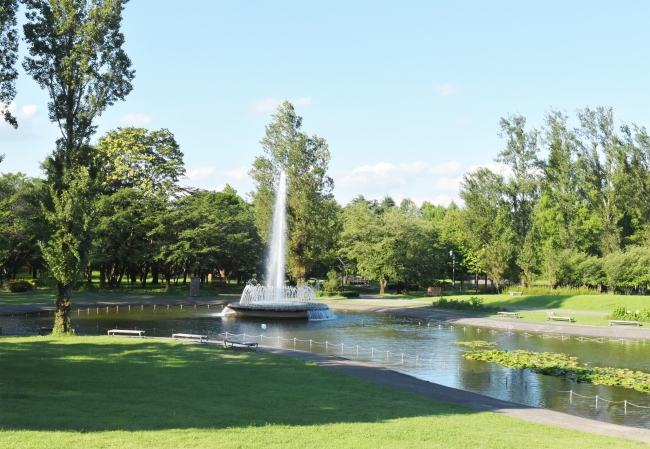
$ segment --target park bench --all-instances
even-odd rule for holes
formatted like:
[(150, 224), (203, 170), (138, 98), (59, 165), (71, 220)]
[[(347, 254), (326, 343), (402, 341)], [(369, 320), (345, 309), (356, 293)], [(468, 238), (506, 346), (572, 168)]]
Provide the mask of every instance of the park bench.
[(177, 340), (192, 341), (198, 341), (199, 343), (203, 343), (208, 341), (208, 336), (206, 335), (185, 334), (183, 333), (175, 333), (177, 334), (172, 334), (172, 339), (174, 340), (179, 339)]
[(640, 322), (639, 321), (627, 320), (609, 320), (609, 322), (610, 326), (617, 325), (633, 325), (640, 326)]
[(145, 330), (135, 330), (115, 329), (111, 329), (109, 330), (108, 331), (108, 335), (111, 336), (115, 336), (116, 334), (123, 335), (136, 335), (140, 337), (140, 338), (144, 337)]
[(502, 312), (497, 312), (497, 315), (504, 316), (510, 316), (515, 318), (516, 319), (521, 318), (519, 312), (506, 312), (500, 311)]
[(247, 347), (250, 349), (259, 347), (257, 342), (252, 342), (240, 340), (224, 340), (224, 347), (228, 348), (229, 343), (231, 348), (235, 345)]
[(557, 316), (553, 315), (547, 315), (546, 317), (546, 321), (554, 320), (557, 321), (565, 321), (574, 322), (574, 318), (570, 317)]
[(522, 296), (522, 293), (524, 292), (510, 292), (510, 296), (512, 297), (517, 296)]
[(350, 277), (347, 282), (351, 285), (365, 285), (369, 284), (369, 280), (365, 277), (355, 276), (357, 277)]

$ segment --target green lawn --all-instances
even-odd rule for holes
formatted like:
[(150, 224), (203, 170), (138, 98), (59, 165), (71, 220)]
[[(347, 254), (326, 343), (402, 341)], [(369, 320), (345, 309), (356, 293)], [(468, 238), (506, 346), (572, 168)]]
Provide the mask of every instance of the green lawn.
[[(565, 315), (573, 317), (577, 324), (609, 326), (607, 315), (611, 312), (614, 307), (620, 305), (632, 311), (650, 307), (650, 296), (632, 295), (611, 295), (607, 294), (591, 295), (525, 295), (518, 297), (512, 297), (508, 295), (479, 295), (473, 295), (483, 299), (485, 305), (505, 308), (509, 311), (515, 311), (520, 312), (524, 320), (544, 322), (546, 318), (546, 311), (538, 311), (534, 309), (565, 311)], [(436, 298), (417, 295), (388, 295), (382, 295), (384, 299), (406, 300), (405, 304), (423, 307), (436, 300)], [(468, 295), (444, 295), (448, 298), (463, 300), (469, 300)], [(600, 315), (581, 314), (578, 312), (594, 312)], [(358, 301), (358, 303), (370, 304), (370, 301)], [(497, 315), (485, 313), (484, 315), (498, 316)], [(381, 302), (371, 303), (378, 306)]]
[(211, 346), (186, 345), (157, 340), (124, 339), (104, 337), (26, 337), (22, 338), (0, 338), (0, 447), (23, 448), (92, 447), (113, 448), (170, 447), (270, 448), (449, 447), (521, 448), (533, 446), (537, 448), (580, 447), (601, 447), (620, 448), (645, 447), (641, 443), (565, 430), (456, 406), (386, 388), (288, 357), (264, 353), (242, 352)]
[[(85, 291), (76, 291), (72, 293), (73, 308), (75, 301), (120, 301), (125, 302), (137, 300), (153, 301), (158, 300), (165, 301), (174, 300), (189, 299), (189, 285), (179, 285), (170, 287), (169, 291), (165, 292), (164, 286), (154, 288), (150, 287), (144, 289), (134, 286), (130, 286), (112, 290), (104, 289)], [(7, 305), (14, 305), (34, 303), (53, 303), (56, 297), (56, 291), (51, 288), (39, 288), (23, 293), (11, 293), (5, 290), (0, 290), (0, 306)], [(200, 298), (209, 299), (214, 299), (221, 294), (228, 293), (240, 294), (244, 287), (235, 285), (223, 287), (202, 286)]]

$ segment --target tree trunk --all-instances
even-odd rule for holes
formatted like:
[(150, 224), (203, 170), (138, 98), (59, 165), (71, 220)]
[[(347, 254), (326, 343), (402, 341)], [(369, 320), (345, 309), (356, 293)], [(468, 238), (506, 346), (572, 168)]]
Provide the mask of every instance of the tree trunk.
[(388, 281), (388, 279), (382, 279), (384, 278), (380, 279), (380, 291), (379, 293), (380, 295), (385, 293), (385, 291)]
[(146, 286), (146, 282), (148, 274), (149, 269), (149, 265), (147, 264), (146, 263), (144, 267), (141, 271), (140, 276), (140, 286), (143, 288), (147, 287)]
[(166, 272), (164, 273), (165, 281), (165, 291), (168, 291), (170, 286), (171, 277), (171, 273), (170, 272)]
[(155, 285), (159, 284), (159, 271), (158, 266), (155, 262), (151, 267), (152, 277), (152, 281), (151, 283)]
[(53, 333), (58, 334), (66, 334), (70, 332), (70, 310), (71, 312), (70, 294), (71, 286), (63, 284), (57, 283), (57, 291), (55, 319)]
[(32, 277), (34, 280), (37, 279), (37, 269), (35, 265), (33, 267), (33, 275)]

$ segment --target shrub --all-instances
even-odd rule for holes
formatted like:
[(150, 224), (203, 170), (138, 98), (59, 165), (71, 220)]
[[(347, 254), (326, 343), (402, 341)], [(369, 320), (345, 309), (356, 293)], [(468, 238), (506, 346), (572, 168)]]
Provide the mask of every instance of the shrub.
[(12, 279), (7, 282), (7, 289), (11, 292), (25, 292), (31, 290), (33, 287), (29, 281), (21, 279)]
[(477, 311), (492, 312), (501, 310), (501, 307), (485, 306), (482, 298), (472, 297), (469, 300), (447, 299), (443, 297), (436, 302), (432, 303), (435, 308), (458, 310), (468, 310)]
[(338, 273), (334, 270), (330, 270), (327, 275), (328, 276), (328, 280), (322, 283), (322, 289), (329, 293), (337, 292), (340, 284), (339, 277)]
[(628, 309), (623, 306), (615, 306), (610, 315), (610, 319), (620, 320), (637, 321), (641, 321), (650, 322), (650, 309), (646, 308), (639, 310), (634, 310)]

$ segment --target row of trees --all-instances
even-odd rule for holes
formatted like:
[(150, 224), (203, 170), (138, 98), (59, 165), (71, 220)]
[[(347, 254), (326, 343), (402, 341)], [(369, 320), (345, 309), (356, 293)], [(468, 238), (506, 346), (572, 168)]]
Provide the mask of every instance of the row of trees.
[[(624, 124), (616, 129), (612, 109), (602, 108), (577, 110), (575, 127), (569, 127), (568, 116), (558, 111), (547, 114), (542, 129), (525, 130), (526, 120), (521, 116), (511, 116), (501, 120), (502, 137), (507, 141), (505, 147), (495, 159), (510, 170), (507, 175), (482, 168), (465, 176), (459, 192), (465, 207), (457, 214), (458, 244), (467, 258), (476, 257), (487, 274), (497, 282), (506, 279), (530, 286), (539, 275), (546, 278), (552, 288), (557, 285), (585, 285), (599, 289), (606, 285), (611, 291), (622, 285), (632, 286), (631, 280), (623, 282), (613, 267), (626, 258), (620, 269), (627, 272), (622, 278), (634, 279), (635, 288), (645, 289), (645, 277), (634, 274), (635, 268), (650, 244), (650, 205), (648, 198), (650, 183), (650, 137), (644, 127)], [(538, 156), (542, 149), (549, 155), (545, 160)], [(561, 265), (569, 266), (574, 274), (559, 275), (568, 272)], [(580, 276), (580, 266), (589, 268)]]

